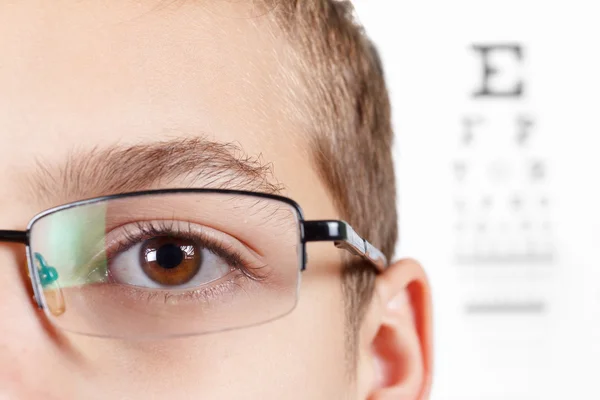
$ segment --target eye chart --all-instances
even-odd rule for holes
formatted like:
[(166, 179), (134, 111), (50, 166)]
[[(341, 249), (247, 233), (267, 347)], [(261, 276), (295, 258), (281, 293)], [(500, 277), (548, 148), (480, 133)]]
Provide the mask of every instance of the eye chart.
[(400, 235), (397, 257), (411, 256), (419, 260), (427, 272), (433, 289), (435, 340), (434, 400), (515, 400), (581, 398), (600, 398), (595, 376), (600, 369), (600, 225), (600, 193), (596, 177), (600, 171), (600, 121), (597, 94), (600, 90), (600, 27), (594, 21), (597, 5), (592, 1), (542, 3), (535, 0), (497, 2), (476, 0), (404, 2), (356, 1), (358, 16), (381, 51), (390, 89), (397, 137), (394, 150), (399, 191)]
[[(454, 263), (458, 266), (467, 266), (484, 269), (517, 267), (523, 269), (543, 267), (549, 276), (557, 255), (552, 232), (552, 202), (548, 183), (551, 179), (547, 152), (544, 148), (545, 133), (537, 125), (538, 118), (532, 107), (521, 102), (528, 88), (526, 78), (522, 72), (518, 73), (526, 59), (527, 49), (522, 43), (478, 43), (471, 46), (474, 55), (481, 60), (481, 84), (470, 95), (470, 101), (460, 122), (451, 170), (454, 182)], [(543, 313), (547, 307), (543, 298), (518, 299), (519, 295), (505, 293), (504, 299), (486, 300), (480, 296), (464, 305), (466, 313)], [(502, 84), (503, 73), (511, 69), (508, 74), (514, 76), (512, 82)], [(497, 104), (488, 104), (489, 101), (502, 101)]]

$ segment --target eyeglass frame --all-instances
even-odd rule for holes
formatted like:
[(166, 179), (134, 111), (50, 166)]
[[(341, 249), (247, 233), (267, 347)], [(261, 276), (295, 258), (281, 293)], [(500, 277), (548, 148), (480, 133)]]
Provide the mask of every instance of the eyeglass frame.
[(336, 247), (347, 251), (366, 260), (374, 266), (377, 273), (383, 272), (388, 266), (388, 261), (385, 255), (369, 242), (356, 233), (354, 229), (346, 222), (342, 220), (305, 220), (303, 212), (299, 204), (287, 197), (279, 195), (259, 192), (227, 189), (193, 188), (182, 188), (178, 189), (164, 189), (139, 191), (96, 197), (69, 203), (52, 208), (35, 215), (29, 222), (25, 231), (13, 230), (0, 230), (0, 242), (25, 244), (29, 274), (34, 293), (35, 299), (39, 308), (43, 309), (42, 295), (36, 281), (37, 277), (31, 255), (30, 242), (30, 232), (35, 223), (47, 216), (66, 210), (82, 206), (129, 197), (139, 197), (149, 195), (176, 194), (183, 193), (237, 195), (250, 196), (282, 202), (294, 208), (297, 214), (300, 230), (301, 259), (300, 271), (305, 271), (308, 260), (306, 244), (310, 242), (333, 242)]

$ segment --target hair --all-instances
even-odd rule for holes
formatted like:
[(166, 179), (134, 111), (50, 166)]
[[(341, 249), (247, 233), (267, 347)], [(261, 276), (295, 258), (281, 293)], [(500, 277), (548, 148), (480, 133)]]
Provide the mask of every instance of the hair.
[[(329, 190), (339, 212), (358, 232), (391, 259), (398, 235), (395, 178), (391, 150), (393, 138), (390, 103), (381, 61), (377, 50), (353, 15), (354, 10), (350, 1), (322, 0), (278, 0), (274, 13), (279, 25), (286, 34), (286, 39), (295, 51), (301, 81), (305, 85), (312, 132), (310, 136), (313, 159), (323, 182)], [(374, 291), (375, 273), (371, 266), (355, 258), (345, 263), (342, 279), (348, 325), (347, 342), (353, 349), (366, 307), (370, 302)]]

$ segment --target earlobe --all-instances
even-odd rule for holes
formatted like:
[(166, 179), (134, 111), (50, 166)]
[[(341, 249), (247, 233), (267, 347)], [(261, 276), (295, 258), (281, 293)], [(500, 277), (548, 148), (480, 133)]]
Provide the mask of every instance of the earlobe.
[(368, 375), (372, 377), (368, 399), (373, 400), (419, 400), (428, 398), (431, 376), (431, 306), (429, 285), (422, 267), (414, 260), (407, 259), (396, 262), (377, 278), (376, 287), (376, 295), (366, 318), (363, 334), (367, 335), (362, 342), (370, 348), (362, 350), (370, 353), (369, 365), (363, 364), (361, 368), (373, 368)]

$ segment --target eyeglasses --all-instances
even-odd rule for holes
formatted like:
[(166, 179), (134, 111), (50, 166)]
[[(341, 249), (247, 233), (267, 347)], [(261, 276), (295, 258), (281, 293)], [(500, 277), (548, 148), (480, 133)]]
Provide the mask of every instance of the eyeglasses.
[(305, 221), (300, 206), (289, 198), (268, 194), (229, 190), (197, 189), (169, 189), (114, 195), (76, 202), (48, 210), (33, 218), (26, 231), (0, 231), (0, 241), (26, 244), (31, 283), (37, 303), (54, 325), (66, 331), (94, 336), (121, 338), (157, 338), (193, 335), (242, 328), (275, 320), (291, 312), (297, 303), (301, 272), (307, 267), (306, 242), (332, 241), (335, 245), (369, 261), (380, 271), (386, 268), (387, 260), (381, 252), (359, 236), (344, 221)]

